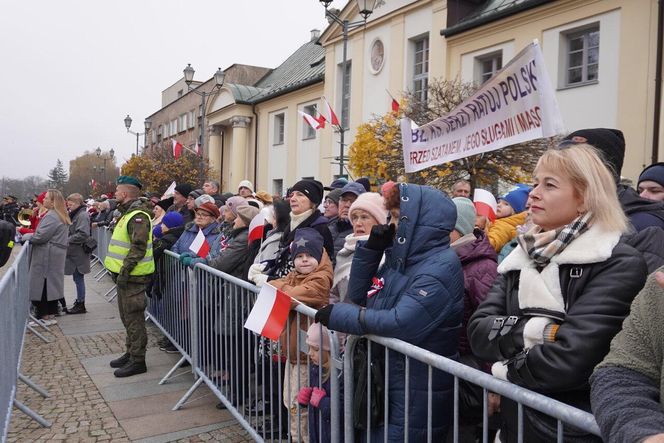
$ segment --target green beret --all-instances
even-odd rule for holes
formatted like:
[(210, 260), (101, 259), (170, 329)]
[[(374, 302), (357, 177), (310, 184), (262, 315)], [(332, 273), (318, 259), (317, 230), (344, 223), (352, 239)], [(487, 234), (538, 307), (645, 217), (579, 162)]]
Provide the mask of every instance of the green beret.
[(119, 176), (116, 183), (119, 185), (123, 184), (126, 185), (132, 185), (137, 187), (140, 189), (142, 188), (142, 184), (135, 177), (127, 176)]

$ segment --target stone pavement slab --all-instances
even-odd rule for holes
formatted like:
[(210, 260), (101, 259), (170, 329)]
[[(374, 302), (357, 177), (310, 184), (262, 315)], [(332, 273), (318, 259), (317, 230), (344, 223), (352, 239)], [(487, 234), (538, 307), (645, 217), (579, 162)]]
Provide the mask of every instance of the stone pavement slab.
[[(161, 335), (155, 326), (148, 325), (147, 373), (122, 379), (114, 378), (109, 361), (124, 352), (125, 334), (118, 314), (116, 302), (108, 303), (102, 296), (113, 286), (108, 276), (97, 282), (92, 278), (98, 266), (86, 278), (87, 293), (86, 302), (87, 314), (60, 316), (48, 335), (52, 343), (44, 343), (31, 334), (27, 334), (22, 361), (22, 372), (49, 391), (51, 396), (45, 399), (23, 385), (18, 385), (17, 398), (53, 423), (52, 428), (42, 428), (17, 410), (13, 411), (8, 438), (9, 442), (39, 441), (94, 442), (98, 441), (156, 443), (175, 441), (190, 443), (206, 441), (251, 442), (251, 438), (228, 412), (215, 409), (217, 400), (203, 384), (180, 411), (170, 410), (194, 382), (191, 372), (180, 368), (183, 374), (162, 385), (157, 383), (179, 359), (179, 354), (167, 354), (158, 350), (156, 343)], [(67, 303), (71, 305), (75, 298), (75, 291), (71, 276), (65, 276), (65, 291)]]

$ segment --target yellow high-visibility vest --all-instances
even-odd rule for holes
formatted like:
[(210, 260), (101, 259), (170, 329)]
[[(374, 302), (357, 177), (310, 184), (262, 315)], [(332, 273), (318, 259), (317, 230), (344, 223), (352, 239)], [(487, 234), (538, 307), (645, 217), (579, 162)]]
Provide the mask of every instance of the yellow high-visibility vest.
[[(135, 214), (140, 213), (144, 214), (146, 222), (150, 222), (151, 218), (145, 211), (139, 209), (128, 212), (118, 220), (112, 235), (104, 263), (106, 269), (117, 274), (122, 268), (124, 260), (127, 256), (130, 250), (131, 244), (131, 239), (127, 227), (127, 223)], [(152, 229), (149, 229), (149, 236), (145, 255), (130, 272), (130, 276), (135, 276), (148, 275), (154, 273), (155, 269), (152, 246)]]

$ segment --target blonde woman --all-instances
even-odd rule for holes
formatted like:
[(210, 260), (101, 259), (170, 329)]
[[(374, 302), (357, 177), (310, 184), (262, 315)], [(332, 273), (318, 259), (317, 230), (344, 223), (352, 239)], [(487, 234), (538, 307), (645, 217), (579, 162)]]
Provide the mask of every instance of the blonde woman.
[[(468, 336), (474, 354), (483, 360), (495, 362), (492, 368), (493, 375), (590, 412), (588, 380), (594, 368), (608, 352), (611, 340), (619, 331), (633, 299), (645, 283), (647, 272), (646, 264), (640, 253), (619, 240), (627, 228), (627, 221), (616, 196), (615, 181), (593, 146), (581, 144), (562, 149), (549, 150), (540, 158), (534, 172), (535, 182), (528, 201), (534, 226), (527, 232), (517, 237), (519, 245), (498, 266), (499, 275), (487, 298), (470, 318)], [(535, 442), (555, 441), (557, 421), (524, 407), (524, 441)], [(506, 442), (517, 441), (517, 404), (503, 397), (499, 409), (503, 419), (500, 440)], [(566, 425), (563, 438), (566, 442), (602, 440)]]
[(32, 247), (29, 269), (29, 293), (30, 299), (37, 310), (37, 316), (50, 325), (57, 323), (55, 319), (58, 300), (64, 299), (64, 270), (68, 246), (69, 228), (71, 221), (66, 209), (64, 197), (58, 190), (49, 189), (44, 198), (43, 205), (48, 211), (39, 224), (34, 234), (26, 234), (27, 239)]

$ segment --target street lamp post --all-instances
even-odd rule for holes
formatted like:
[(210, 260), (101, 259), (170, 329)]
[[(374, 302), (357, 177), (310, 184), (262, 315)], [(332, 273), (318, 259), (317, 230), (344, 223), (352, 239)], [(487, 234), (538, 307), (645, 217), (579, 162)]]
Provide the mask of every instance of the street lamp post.
[(139, 156), (139, 136), (147, 134), (151, 127), (151, 121), (146, 119), (144, 123), (145, 132), (141, 133), (130, 130), (132, 122), (131, 116), (127, 115), (124, 120), (124, 123), (128, 133), (130, 133), (136, 136), (136, 155)]
[(197, 90), (196, 88), (192, 88), (191, 84), (193, 81), (195, 70), (189, 63), (183, 71), (184, 75), (184, 79), (187, 85), (189, 92), (193, 92), (201, 97), (201, 114), (199, 117), (201, 121), (199, 126), (200, 130), (198, 136), (198, 142), (200, 147), (201, 159), (203, 156), (205, 141), (205, 130), (206, 122), (205, 118), (206, 102), (207, 98), (217, 93), (219, 89), (223, 86), (225, 74), (219, 67), (214, 76), (214, 86), (211, 91), (207, 92)]
[(342, 99), (341, 118), (339, 129), (340, 140), (339, 153), (339, 176), (344, 176), (344, 168), (345, 132), (349, 129), (345, 125), (349, 121), (348, 110), (343, 104), (348, 93), (349, 85), (349, 76), (347, 76), (347, 55), (348, 33), (357, 28), (366, 25), (366, 21), (375, 8), (377, 0), (356, 0), (360, 15), (364, 18), (360, 21), (352, 22), (346, 19), (342, 20), (338, 14), (328, 8), (333, 0), (318, 0), (325, 8), (325, 16), (329, 21), (333, 21), (342, 26), (342, 39), (343, 43), (342, 56), (342, 88), (341, 95)]
[(102, 151), (100, 147), (98, 147), (95, 151), (97, 157), (101, 158), (103, 162), (103, 166), (98, 169), (101, 169), (102, 174), (103, 178), (102, 184), (103, 183), (105, 187), (107, 185), (106, 180), (106, 163), (108, 160), (112, 160), (114, 157), (115, 151), (111, 148), (108, 153), (108, 155), (106, 155), (106, 154), (102, 156)]

